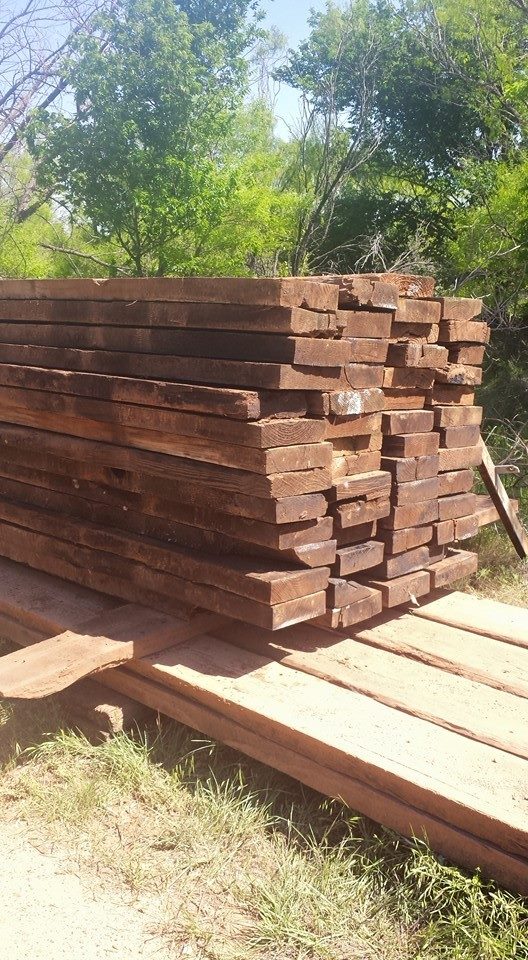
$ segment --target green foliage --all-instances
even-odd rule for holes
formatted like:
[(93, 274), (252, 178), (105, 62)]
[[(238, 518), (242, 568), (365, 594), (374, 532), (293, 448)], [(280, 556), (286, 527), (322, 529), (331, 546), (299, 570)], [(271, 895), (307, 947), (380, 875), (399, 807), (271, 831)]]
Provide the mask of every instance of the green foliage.
[(212, 25), (197, 18), (200, 11), (218, 8), (214, 3), (189, 4), (192, 20), (170, 0), (123, 0), (100, 22), (105, 43), (93, 36), (80, 41), (67, 78), (75, 94), (76, 110), (73, 119), (54, 114), (42, 115), (32, 128), (31, 142), (42, 183), (52, 185), (73, 209), (81, 210), (98, 237), (118, 240), (135, 274), (180, 272), (179, 253), (189, 233), (201, 233), (220, 222), (233, 187), (232, 171), (222, 161), (223, 149), (243, 87), (246, 69), (241, 54), (251, 32), (240, 21), (249, 4), (238, 2), (232, 11), (236, 24), (227, 41)]

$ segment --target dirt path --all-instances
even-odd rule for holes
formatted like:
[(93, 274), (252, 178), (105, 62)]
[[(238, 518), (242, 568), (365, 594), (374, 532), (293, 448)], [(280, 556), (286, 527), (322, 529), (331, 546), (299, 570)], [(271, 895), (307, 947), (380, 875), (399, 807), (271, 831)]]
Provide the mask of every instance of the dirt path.
[(97, 884), (92, 884), (90, 876), (79, 876), (60, 851), (44, 852), (39, 848), (39, 837), (23, 822), (0, 822), (0, 939), (2, 960), (88, 960), (173, 960), (182, 953), (173, 953), (153, 931), (148, 917), (112, 891), (112, 897)]

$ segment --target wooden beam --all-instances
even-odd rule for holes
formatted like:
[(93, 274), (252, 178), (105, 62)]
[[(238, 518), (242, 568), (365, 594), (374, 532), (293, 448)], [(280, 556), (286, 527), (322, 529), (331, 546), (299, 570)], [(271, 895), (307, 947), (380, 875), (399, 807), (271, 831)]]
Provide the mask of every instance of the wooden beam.
[(525, 560), (528, 556), (528, 536), (521, 522), (516, 514), (507, 492), (501, 480), (484, 440), (480, 438), (480, 445), (482, 456), (482, 460), (479, 471), (496, 508), (500, 518), (520, 558)]
[(15, 651), (0, 658), (0, 698), (35, 699), (62, 691), (76, 681), (103, 669), (116, 666), (136, 657), (142, 657), (183, 642), (222, 624), (224, 618), (206, 613), (199, 614), (187, 621), (164, 613), (134, 604), (128, 604), (109, 611), (105, 611), (76, 628), (70, 629), (25, 649)]

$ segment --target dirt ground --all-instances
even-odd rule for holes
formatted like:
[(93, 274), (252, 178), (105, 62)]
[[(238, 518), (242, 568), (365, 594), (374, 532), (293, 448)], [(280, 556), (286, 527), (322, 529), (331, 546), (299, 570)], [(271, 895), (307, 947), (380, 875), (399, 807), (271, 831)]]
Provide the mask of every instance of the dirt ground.
[[(92, 877), (80, 874), (78, 868), (63, 851), (52, 847), (22, 821), (0, 822), (1, 879), (0, 948), (2, 960), (76, 960), (168, 960), (175, 955), (154, 932), (155, 922), (147, 910), (127, 902), (126, 893), (107, 889)], [(175, 956), (187, 956), (184, 948)]]

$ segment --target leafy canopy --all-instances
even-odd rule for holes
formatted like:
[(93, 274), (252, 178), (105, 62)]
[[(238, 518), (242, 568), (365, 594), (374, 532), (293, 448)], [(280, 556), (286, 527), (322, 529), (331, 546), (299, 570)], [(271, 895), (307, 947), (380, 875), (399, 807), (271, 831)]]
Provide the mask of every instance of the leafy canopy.
[[(212, 0), (189, 0), (176, 5), (170, 0), (118, 0), (116, 7), (99, 22), (105, 43), (89, 37), (81, 39), (68, 71), (68, 84), (74, 90), (76, 110), (73, 118), (52, 114), (42, 115), (32, 128), (31, 142), (42, 180), (51, 185), (73, 210), (81, 210), (101, 239), (116, 237), (136, 275), (178, 272), (180, 266), (172, 248), (189, 231), (201, 232), (220, 221), (232, 187), (232, 175), (222, 161), (223, 148), (244, 89), (246, 63), (243, 54), (254, 30), (246, 15), (253, 5), (247, 0), (217, 3)], [(217, 30), (214, 18), (220, 19), (228, 8), (230, 30)]]

